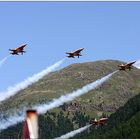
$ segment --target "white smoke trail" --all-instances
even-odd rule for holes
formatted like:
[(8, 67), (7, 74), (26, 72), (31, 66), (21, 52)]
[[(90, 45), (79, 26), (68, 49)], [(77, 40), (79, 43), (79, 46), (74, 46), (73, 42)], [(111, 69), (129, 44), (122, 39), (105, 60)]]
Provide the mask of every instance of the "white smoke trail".
[(91, 125), (92, 124), (85, 126), (76, 130), (70, 132), (57, 138), (54, 139), (67, 139), (72, 137), (75, 136), (75, 135), (80, 133), (88, 129)]
[[(85, 94), (91, 90), (95, 89), (96, 88), (106, 81), (107, 80), (114, 74), (117, 72), (118, 72), (118, 70), (116, 71), (111, 73), (106, 76), (101, 78), (101, 79), (96, 80), (96, 81), (89, 84), (88, 84), (80, 89), (77, 90), (72, 92), (72, 93), (67, 94), (62, 96), (57, 99), (55, 99), (49, 103), (45, 104), (37, 105), (32, 108), (36, 110), (37, 110), (38, 114), (42, 114), (47, 113), (45, 112), (56, 107), (60, 107), (59, 106), (64, 104), (62, 103), (68, 102), (73, 100), (77, 97), (81, 96), (81, 95)], [(0, 131), (1, 130), (6, 129), (8, 127), (16, 124), (23, 121), (25, 117), (24, 113), (22, 113), (26, 111), (26, 108), (24, 108), (18, 115), (16, 111), (14, 116), (14, 112), (11, 118), (11, 116), (10, 116), (6, 119), (5, 120), (1, 119)]]
[(9, 55), (5, 57), (1, 60), (0, 61), (0, 68), (2, 66), (11, 55)]
[(94, 89), (99, 86), (107, 80), (114, 74), (118, 71), (118, 70), (114, 72), (113, 72), (102, 78), (97, 80), (96, 81), (86, 85), (80, 89), (77, 90), (72, 92), (73, 93), (69, 93), (66, 95), (64, 95), (57, 99), (55, 99), (51, 102), (47, 104), (44, 104), (36, 106), (33, 108), (37, 110), (39, 114), (42, 114), (46, 112), (46, 111), (60, 106), (67, 102), (74, 100), (75, 98), (80, 96)]
[(139, 69), (140, 69), (140, 60), (138, 60), (132, 65), (135, 67)]
[(57, 68), (63, 63), (65, 59), (63, 59), (61, 60), (49, 67), (37, 74), (34, 74), (33, 76), (26, 79), (22, 82), (15, 85), (16, 86), (10, 87), (9, 87), (7, 91), (3, 92), (0, 93), (0, 101), (2, 101), (14, 95), (21, 90), (25, 89), (26, 88), (30, 85), (31, 85), (39, 80), (44, 76), (49, 73), (53, 71)]
[(12, 115), (11, 116), (7, 118), (5, 115), (3, 118), (3, 115), (0, 119), (0, 123), (1, 123), (0, 127), (0, 131), (5, 129), (11, 126), (19, 123), (25, 120), (26, 116), (25, 112), (26, 112), (27, 108), (26, 111), (25, 109), (21, 111), (17, 113), (17, 112)]

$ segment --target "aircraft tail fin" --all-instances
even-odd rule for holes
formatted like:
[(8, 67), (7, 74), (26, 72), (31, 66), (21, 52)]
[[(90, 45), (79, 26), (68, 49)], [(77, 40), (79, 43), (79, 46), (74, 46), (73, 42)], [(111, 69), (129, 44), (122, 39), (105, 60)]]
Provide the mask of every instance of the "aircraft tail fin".
[(96, 118), (93, 120), (97, 122), (97, 119)]
[(37, 139), (38, 137), (38, 116), (36, 110), (27, 110), (26, 114), (27, 116), (24, 126), (23, 133), (23, 138), (26, 139), (30, 139), (28, 138), (33, 139)]

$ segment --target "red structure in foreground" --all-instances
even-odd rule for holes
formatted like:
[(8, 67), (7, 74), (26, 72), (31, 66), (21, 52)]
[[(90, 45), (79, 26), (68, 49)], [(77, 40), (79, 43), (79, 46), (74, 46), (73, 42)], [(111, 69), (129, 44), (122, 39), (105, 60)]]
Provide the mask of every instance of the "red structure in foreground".
[(38, 137), (38, 116), (36, 110), (27, 110), (26, 115), (26, 119), (24, 123), (23, 130), (23, 139), (37, 139)]

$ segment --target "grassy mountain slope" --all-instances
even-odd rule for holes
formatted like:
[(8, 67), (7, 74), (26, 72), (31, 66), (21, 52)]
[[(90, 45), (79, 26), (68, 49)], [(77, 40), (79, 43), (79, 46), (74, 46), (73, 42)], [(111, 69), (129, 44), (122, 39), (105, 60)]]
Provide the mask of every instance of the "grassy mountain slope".
[[(118, 69), (117, 65), (121, 63), (120, 61), (108, 60), (104, 61), (100, 61), (83, 63), (73, 64), (63, 69), (49, 74), (44, 77), (36, 83), (21, 91), (19, 93), (12, 97), (0, 103), (0, 111), (3, 112), (15, 109), (19, 109), (23, 107), (24, 106), (29, 106), (33, 104), (41, 103), (49, 101), (53, 99), (53, 98), (57, 98), (63, 95), (73, 91), (106, 75)], [(79, 105), (77, 109), (81, 111), (85, 111), (91, 113), (89, 112), (93, 111), (97, 113), (108, 112), (113, 113), (116, 109), (125, 104), (128, 99), (134, 96), (139, 92), (140, 84), (140, 71), (135, 68), (131, 71), (126, 71), (128, 72), (120, 71), (111, 77), (113, 78), (110, 79), (101, 86), (98, 88), (78, 98), (73, 102), (75, 102)]]
[[(49, 112), (53, 113), (49, 115), (41, 115), (41, 120), (39, 121), (40, 127), (40, 138), (53, 138), (77, 128), (85, 126), (91, 117), (100, 116), (104, 113), (109, 114), (109, 115), (116, 111), (119, 107), (123, 106), (129, 99), (135, 96), (139, 93), (140, 85), (140, 70), (135, 68), (130, 71), (120, 71), (115, 74), (107, 81), (99, 87), (82, 96), (77, 98), (73, 101), (66, 104), (58, 108), (54, 109)], [(73, 64), (63, 69), (49, 74), (45, 76), (40, 80), (36, 83), (21, 91), (14, 96), (0, 103), (0, 108), (1, 114), (6, 113), (11, 114), (11, 110), (21, 110), (24, 106), (29, 107), (35, 104), (42, 103), (50, 101), (54, 98), (58, 98), (62, 95), (66, 94), (84, 86), (87, 84), (92, 82), (118, 69), (117, 65), (121, 64), (123, 62), (112, 60), (107, 60), (103, 61), (100, 61), (83, 63)], [(0, 138), (21, 138), (22, 134), (22, 124), (24, 123), (19, 123), (18, 125), (12, 126), (5, 130), (0, 133)], [(67, 129), (63, 129), (65, 125), (63, 121), (61, 122), (56, 120), (63, 120), (64, 118), (69, 125)], [(136, 114), (136, 118), (140, 116)], [(51, 132), (55, 130), (55, 134)], [(135, 116), (132, 116), (132, 121)], [(85, 116), (81, 114), (82, 112)], [(108, 129), (113, 129), (112, 127)]]

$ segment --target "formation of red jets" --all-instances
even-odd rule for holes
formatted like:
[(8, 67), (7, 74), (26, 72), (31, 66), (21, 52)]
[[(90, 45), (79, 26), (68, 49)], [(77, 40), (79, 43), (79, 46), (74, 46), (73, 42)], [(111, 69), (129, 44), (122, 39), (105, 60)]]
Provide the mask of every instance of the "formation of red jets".
[[(26, 120), (24, 121), (23, 130), (23, 139), (37, 139), (38, 137), (38, 115), (36, 110), (27, 110), (26, 113)], [(95, 126), (100, 126), (101, 124), (101, 126), (107, 123), (108, 118), (101, 118), (97, 120), (96, 118), (91, 120), (90, 120), (89, 124), (91, 124)]]
[[(36, 134), (38, 130), (37, 131), (38, 128), (37, 127), (33, 128), (36, 130), (35, 132), (31, 132), (33, 126), (34, 123), (37, 122), (37, 115), (36, 111), (32, 110), (28, 110), (27, 113), (27, 119), (24, 124), (23, 134), (24, 138), (31, 138), (30, 134), (31, 136), (31, 133), (32, 133), (34, 139), (35, 138), (38, 136)], [(25, 53), (27, 51), (24, 51), (24, 47), (25, 48), (27, 44), (22, 44), (24, 45), (21, 45), (17, 48), (13, 49), (9, 49), (10, 53), (10, 54), (15, 55), (17, 55)], [(96, 126), (103, 125), (107, 122), (108, 118), (102, 118), (98, 120), (95, 117), (95, 119), (90, 121), (89, 123)], [(82, 56), (81, 53), (82, 50), (83, 52), (84, 48), (80, 48), (82, 49), (79, 49), (73, 52), (67, 52), (65, 53), (69, 55), (66, 57), (71, 58), (75, 58), (77, 55), (79, 59), (80, 56)], [(121, 70), (125, 71), (127, 69), (131, 70), (132, 69), (132, 65), (137, 61), (133, 61), (135, 62), (132, 62), (125, 64), (118, 65), (120, 71), (123, 71)]]
[[(23, 48), (25, 48), (27, 44), (22, 44), (24, 45), (21, 45), (17, 48), (13, 49), (9, 49), (10, 52), (11, 50), (10, 54), (15, 55), (19, 55), (20, 52), (23, 56), (23, 53), (27, 52), (23, 50), (25, 49)], [(79, 49), (73, 52), (67, 52), (65, 53), (69, 55), (66, 57), (71, 58), (75, 58), (75, 56), (78, 56), (78, 59), (81, 55), (82, 57), (81, 52), (82, 50), (83, 52), (84, 48), (80, 48), (82, 49)], [(118, 65), (120, 71), (123, 70), (125, 71), (127, 69), (131, 70), (132, 69), (132, 65), (137, 61), (135, 61), (125, 64)]]
[[(71, 58), (75, 58), (75, 56), (78, 56), (79, 59), (79, 56), (82, 56), (81, 53), (82, 50), (83, 52), (84, 48), (81, 49), (79, 49), (73, 52), (67, 52), (65, 53), (69, 55), (66, 57)], [(125, 71), (127, 69), (131, 70), (132, 69), (132, 65), (137, 61), (135, 61), (125, 64), (118, 65), (120, 71), (123, 70)]]

